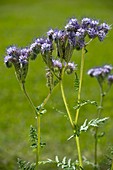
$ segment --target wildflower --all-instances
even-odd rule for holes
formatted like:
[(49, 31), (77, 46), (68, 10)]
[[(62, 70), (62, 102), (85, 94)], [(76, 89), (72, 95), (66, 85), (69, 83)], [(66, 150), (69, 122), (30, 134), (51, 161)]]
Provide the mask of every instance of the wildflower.
[(43, 38), (39, 38), (34, 41), (36, 42), (33, 42), (30, 46), (30, 57), (32, 60), (36, 59), (37, 55), (41, 52), (41, 46), (45, 41), (45, 39)]
[(41, 44), (41, 54), (44, 61), (50, 69), (52, 66), (52, 58), (53, 44), (52, 43), (49, 39), (45, 39), (44, 43)]
[(112, 69), (113, 69), (111, 65), (105, 65), (102, 67), (97, 67), (93, 68), (88, 71), (88, 75), (90, 75), (92, 77), (96, 77), (100, 84), (101, 83), (105, 80), (105, 79), (110, 73)]
[(10, 47), (6, 49), (6, 51), (7, 55), (11, 56), (16, 57), (20, 55), (20, 50), (15, 46), (10, 46)]
[(98, 34), (98, 30), (97, 32), (96, 28), (88, 28), (87, 32), (90, 39), (91, 38), (95, 38)]
[(66, 67), (66, 71), (68, 75), (69, 74), (73, 73), (73, 71), (77, 69), (77, 65), (73, 62), (69, 62)]
[(20, 49), (14, 46), (13, 46), (11, 47), (10, 47), (6, 50), (7, 54), (7, 55), (4, 59), (4, 63), (5, 63), (7, 67), (11, 67), (12, 65), (13, 64), (15, 68), (16, 75), (18, 80), (23, 83), (25, 82), (25, 79), (27, 75), (28, 70), (29, 56), (29, 49), (27, 48)]
[(67, 46), (71, 45), (69, 44), (67, 32), (63, 30), (55, 30), (52, 36), (54, 41), (56, 45), (57, 55), (60, 59), (62, 59), (66, 60), (66, 57), (69, 55), (65, 53), (68, 51), (65, 49), (69, 48)]
[(52, 63), (54, 68), (61, 70), (62, 68), (62, 63), (58, 60), (56, 60), (52, 59)]
[(81, 22), (81, 24), (82, 28), (87, 29), (85, 28), (89, 28), (88, 27), (91, 23), (91, 19), (89, 18), (83, 18)]
[(76, 32), (75, 36), (80, 38), (84, 38), (85, 33), (85, 29), (81, 28), (79, 28)]
[(98, 25), (98, 37), (100, 41), (103, 41), (106, 36), (106, 35), (111, 28), (110, 26), (105, 23), (102, 23), (102, 25), (101, 23), (99, 27)]
[(50, 40), (53, 40), (52, 34), (53, 36), (54, 31), (55, 30), (51, 29), (47, 32), (47, 36), (48, 36)]
[(111, 28), (111, 26), (107, 25), (109, 24), (104, 23), (100, 24), (100, 26), (98, 28), (98, 30), (102, 30), (106, 33), (108, 33), (108, 32)]
[(99, 21), (97, 20), (91, 20), (90, 24), (90, 28), (91, 26), (93, 28), (98, 26), (99, 25)]
[(68, 40), (70, 43), (70, 45), (71, 43), (74, 49), (76, 45), (76, 34), (73, 30), (72, 32), (68, 32), (67, 34), (68, 36)]
[(109, 74), (112, 69), (112, 66), (108, 65), (104, 65), (103, 67), (97, 67), (93, 68), (88, 71), (88, 75), (90, 75), (92, 77), (96, 77), (100, 76), (104, 77), (108, 74)]
[(77, 19), (75, 18), (71, 18), (73, 19), (70, 19), (68, 23), (65, 27), (66, 31), (75, 31), (80, 28), (80, 26)]

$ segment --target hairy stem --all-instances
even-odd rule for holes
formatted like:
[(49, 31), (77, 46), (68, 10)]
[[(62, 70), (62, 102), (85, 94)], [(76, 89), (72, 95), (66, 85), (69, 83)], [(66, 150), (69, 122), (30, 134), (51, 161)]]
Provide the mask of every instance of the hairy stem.
[[(94, 150), (94, 160), (95, 168), (93, 169), (97, 170), (98, 162), (98, 127), (95, 127), (95, 135), (94, 136), (95, 140), (95, 144), (93, 145), (95, 145)], [(103, 108), (103, 101), (105, 94), (104, 96), (103, 88), (101, 84), (99, 84), (100, 86), (100, 104), (98, 110), (97, 114), (98, 112), (98, 118), (100, 118), (100, 115)]]
[(39, 159), (40, 157), (40, 149), (41, 139), (40, 141), (41, 137), (41, 128), (39, 127), (41, 127), (40, 123), (41, 123), (40, 117), (41, 109), (45, 106), (48, 101), (50, 97), (51, 93), (50, 92), (44, 100), (42, 104), (41, 103), (41, 108), (40, 109), (37, 113), (37, 118), (36, 116), (37, 122), (37, 130), (38, 138), (37, 147), (36, 160), (36, 166), (38, 170)]
[(62, 79), (60, 82), (61, 91), (64, 104), (69, 118), (72, 128), (74, 128), (73, 120), (72, 119), (71, 114), (68, 107), (65, 95), (63, 87)]
[(38, 146), (37, 144), (38, 148), (37, 146), (36, 159), (36, 166), (38, 170), (39, 153), (40, 151), (39, 152), (40, 148), (39, 149), (40, 144), (39, 146), (40, 140), (40, 114), (38, 114), (36, 108), (33, 103), (26, 90), (25, 85), (26, 84), (22, 83), (22, 88), (25, 95), (31, 106), (35, 112), (36, 114), (37, 121), (37, 125), (38, 129), (37, 127), (38, 131), (37, 129), (38, 137)]
[[(69, 110), (65, 95), (63, 85), (62, 79), (63, 77), (63, 71), (62, 73), (62, 77), (60, 83), (61, 91), (64, 104), (69, 118), (71, 126), (72, 126), (73, 132), (75, 127), (74, 125), (71, 114)], [(80, 167), (83, 167), (82, 163), (81, 154), (79, 141), (79, 137), (76, 136), (75, 138), (76, 140), (77, 149), (78, 153), (79, 163)]]
[(37, 115), (37, 111), (36, 108), (33, 103), (26, 90), (25, 85), (26, 84), (22, 83), (22, 89), (28, 101), (35, 112)]
[(37, 120), (37, 129), (38, 139), (37, 146), (36, 159), (36, 166), (38, 170), (39, 159), (40, 155), (40, 141), (41, 133), (40, 129), (41, 131), (40, 126), (40, 113), (38, 113), (36, 118)]
[[(81, 99), (81, 94), (82, 84), (83, 78), (84, 64), (84, 58), (85, 50), (86, 49), (82, 48), (81, 62), (80, 75), (79, 85), (78, 94), (77, 101), (78, 105)], [(77, 135), (76, 138), (76, 142), (78, 154), (79, 159), (79, 163), (82, 168), (83, 166), (82, 159), (80, 147), (79, 137)], [(78, 121), (79, 113), (80, 109), (79, 107), (76, 111), (75, 120), (75, 125), (77, 125)]]
[[(38, 170), (38, 166), (40, 154), (40, 139), (41, 133), (40, 129), (41, 131), (40, 126), (40, 113), (41, 109), (38, 111), (34, 105), (26, 90), (25, 85), (26, 84), (22, 83), (22, 89), (25, 95), (31, 106), (35, 112), (36, 113), (37, 125), (37, 132), (38, 140), (37, 144), (36, 159), (36, 167)], [(41, 103), (41, 108), (43, 108), (49, 99), (49, 98), (51, 94), (50, 92), (44, 100), (42, 104)]]
[[(84, 58), (85, 50), (83, 47), (82, 50), (81, 63), (80, 74), (79, 87), (78, 92), (77, 103), (79, 103), (81, 98), (81, 94), (82, 84), (83, 78), (84, 64)], [(76, 112), (75, 120), (75, 124), (77, 124), (79, 115), (80, 108), (78, 108)]]
[(75, 137), (77, 149), (79, 162), (80, 167), (83, 168), (82, 157), (81, 153), (80, 144), (79, 138), (76, 134), (76, 139)]

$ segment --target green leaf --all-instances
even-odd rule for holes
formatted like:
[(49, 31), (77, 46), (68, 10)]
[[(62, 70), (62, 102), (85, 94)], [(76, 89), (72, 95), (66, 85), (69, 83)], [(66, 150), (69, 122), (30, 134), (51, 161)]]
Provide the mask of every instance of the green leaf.
[(78, 91), (79, 87), (79, 79), (77, 73), (75, 73), (75, 80), (74, 87), (75, 85), (75, 90)]
[(109, 118), (110, 117), (106, 117), (104, 118), (98, 119), (100, 118), (92, 119), (92, 120), (88, 122), (87, 119), (85, 120), (83, 124), (80, 128), (80, 133), (81, 131), (85, 131), (85, 132), (91, 127), (97, 127), (105, 123)]
[[(30, 128), (30, 136), (29, 134), (30, 138), (31, 146), (32, 149), (36, 149), (37, 147), (38, 142), (37, 129), (31, 125)], [(41, 141), (40, 144), (41, 147), (43, 147), (47, 144), (46, 143)]]
[(76, 111), (77, 109), (89, 104), (93, 105), (98, 106), (96, 101), (86, 100), (82, 100), (84, 101), (80, 101), (75, 107), (74, 105), (74, 108)]
[(56, 163), (56, 162), (50, 159), (47, 159), (47, 161), (39, 161), (39, 165), (43, 164), (43, 165), (52, 163)]
[(31, 144), (31, 148), (36, 149), (37, 147), (38, 139), (36, 127), (35, 129), (31, 124), (30, 129), (30, 135), (29, 133)]
[(55, 158), (55, 160), (58, 168), (59, 166), (61, 169), (70, 170), (80, 170), (81, 168), (78, 164), (78, 163), (74, 161), (73, 163), (71, 159), (67, 159), (66, 155), (62, 160), (61, 162), (58, 157), (57, 155)]
[(17, 162), (19, 169), (20, 170), (35, 170), (36, 164), (37, 163), (31, 163), (23, 160), (19, 158), (18, 158)]

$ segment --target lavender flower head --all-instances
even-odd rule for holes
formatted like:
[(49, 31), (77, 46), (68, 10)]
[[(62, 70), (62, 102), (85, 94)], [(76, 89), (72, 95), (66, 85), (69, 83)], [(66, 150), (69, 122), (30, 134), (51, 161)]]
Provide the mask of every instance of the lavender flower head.
[(52, 59), (53, 68), (60, 70), (62, 69), (62, 63), (58, 60), (56, 60)]
[[(72, 40), (73, 44), (73, 47), (74, 45), (75, 49), (79, 50), (85, 46), (89, 44), (87, 43), (85, 38), (86, 38), (87, 35), (89, 38), (89, 39), (93, 39), (97, 37), (101, 41), (103, 41), (111, 27), (105, 23), (100, 23), (99, 20), (94, 20), (90, 18), (84, 18), (80, 21), (79, 21), (75, 18), (76, 19), (72, 18), (74, 19), (70, 19), (68, 23), (65, 27), (65, 31), (66, 29), (68, 36), (69, 34), (69, 38)], [(72, 35), (74, 36), (71, 36)]]
[(29, 50), (30, 48), (30, 57), (32, 60), (36, 59), (37, 55), (41, 52), (41, 48), (42, 44), (46, 43), (45, 42), (45, 39), (43, 38), (38, 38), (30, 45)]
[(52, 46), (51, 42), (48, 41), (44, 42), (41, 46), (41, 51), (42, 55), (43, 55), (52, 51)]
[(96, 67), (89, 70), (88, 71), (88, 75), (90, 75), (92, 77), (96, 77), (99, 81), (101, 84), (106, 78), (106, 76), (107, 78), (113, 68), (111, 65), (105, 65), (101, 67)]
[(66, 30), (69, 31), (75, 31), (80, 28), (80, 26), (77, 19), (75, 18), (71, 18), (73, 19), (70, 19), (68, 23), (65, 27)]
[(100, 76), (104, 77), (108, 74), (110, 73), (110, 72), (113, 68), (111, 65), (105, 65), (102, 67), (97, 67), (93, 68), (88, 71), (88, 75), (90, 75), (92, 77), (96, 77)]
[(16, 74), (18, 80), (23, 83), (24, 81), (25, 83), (25, 79), (27, 75), (28, 69), (29, 60), (29, 56), (30, 52), (28, 48), (26, 48), (20, 49), (15, 46), (11, 46), (13, 47), (9, 47), (6, 51), (7, 54), (5, 58), (4, 57), (4, 62), (5, 64), (8, 68), (12, 66), (13, 65), (14, 65)]
[(91, 19), (89, 18), (83, 18), (81, 21), (82, 28), (84, 28), (84, 29), (88, 27), (91, 23)]

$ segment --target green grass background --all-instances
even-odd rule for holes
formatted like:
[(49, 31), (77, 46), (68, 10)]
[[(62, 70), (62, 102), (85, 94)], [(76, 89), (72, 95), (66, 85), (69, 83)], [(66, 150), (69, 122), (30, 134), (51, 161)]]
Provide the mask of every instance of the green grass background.
[[(91, 17), (95, 19), (100, 19), (100, 21), (110, 23), (108, 24), (113, 24), (113, 0), (34, 0), (30, 1), (24, 0), (1, 0), (0, 3), (0, 170), (18, 170), (16, 162), (18, 156), (28, 161), (36, 159), (29, 146), (29, 128), (31, 124), (35, 126), (36, 121), (35, 116), (23, 93), (22, 92), (14, 73), (14, 69), (7, 69), (3, 62), (6, 47), (13, 45), (17, 45), (20, 47), (24, 47), (30, 44), (36, 37), (40, 37), (45, 35), (49, 28), (57, 28), (62, 29), (69, 18), (76, 17), (80, 19), (83, 17)], [(75, 140), (67, 141), (67, 139), (72, 133), (70, 125), (65, 116), (65, 109), (62, 100), (59, 87), (57, 87), (53, 93), (46, 107), (48, 111), (41, 119), (41, 128), (42, 138), (46, 143), (46, 147), (41, 150), (41, 159), (45, 160), (48, 158), (54, 159), (55, 155), (59, 155), (61, 159), (65, 156), (70, 157), (74, 159), (77, 155), (75, 145)], [(99, 101), (99, 88), (96, 80), (88, 77), (86, 73), (89, 68), (105, 64), (113, 64), (113, 30), (111, 30), (104, 42), (99, 42), (96, 38), (88, 47), (88, 53), (86, 54), (85, 61), (84, 76), (82, 94), (82, 99), (89, 99)], [(44, 99), (48, 92), (46, 85), (45, 72), (45, 65), (40, 57), (33, 61), (31, 60), (26, 83), (26, 87), (35, 105), (39, 105)], [(113, 127), (112, 123), (113, 119), (113, 87), (104, 102), (104, 107), (103, 116), (109, 116), (110, 119), (103, 129), (106, 133), (106, 136), (102, 138), (99, 144), (99, 153), (100, 157), (99, 162), (103, 165), (102, 170), (106, 169), (106, 166), (103, 162), (103, 157), (105, 156), (107, 148), (113, 145), (113, 133), (112, 129)], [(93, 151), (94, 141), (91, 132), (81, 135), (81, 142), (82, 152), (91, 162), (93, 159)], [(70, 109), (74, 114), (73, 106), (75, 105), (76, 95), (74, 88), (73, 76), (65, 79), (65, 90)], [(96, 108), (89, 106), (82, 108), (79, 123), (83, 123), (86, 118), (90, 119), (96, 116)], [(75, 52), (73, 58), (76, 63), (80, 66), (80, 58), (81, 52)], [(39, 170), (54, 170), (57, 168), (50, 166), (41, 166)]]

